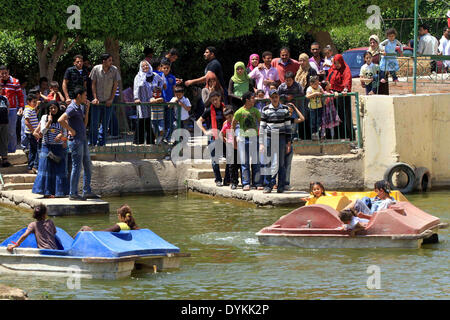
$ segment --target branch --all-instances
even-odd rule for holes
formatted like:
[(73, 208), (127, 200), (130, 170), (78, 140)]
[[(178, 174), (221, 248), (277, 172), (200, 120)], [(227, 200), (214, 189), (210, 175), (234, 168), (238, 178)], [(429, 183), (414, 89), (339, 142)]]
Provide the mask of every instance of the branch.
[(51, 39), (47, 45), (45, 45), (44, 51), (45, 49), (47, 54), (51, 46), (53, 46), (54, 42), (55, 43), (57, 39), (57, 35), (53, 35), (52, 39)]

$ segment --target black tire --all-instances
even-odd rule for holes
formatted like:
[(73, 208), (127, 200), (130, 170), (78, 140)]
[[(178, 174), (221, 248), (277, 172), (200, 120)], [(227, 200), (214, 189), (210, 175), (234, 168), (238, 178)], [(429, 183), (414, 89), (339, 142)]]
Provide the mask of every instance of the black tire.
[(425, 192), (431, 189), (431, 175), (429, 170), (425, 167), (419, 167), (414, 170), (416, 176), (414, 190), (420, 191), (421, 192)]
[[(384, 180), (386, 180), (390, 185), (393, 190), (398, 190), (402, 193), (405, 194), (409, 193), (413, 191), (415, 185), (416, 177), (414, 171), (412, 167), (405, 163), (396, 163), (387, 168), (384, 175)], [(393, 183), (392, 179), (394, 174), (398, 172), (403, 172), (407, 175), (408, 179), (408, 181), (405, 187), (401, 188), (396, 188)]]

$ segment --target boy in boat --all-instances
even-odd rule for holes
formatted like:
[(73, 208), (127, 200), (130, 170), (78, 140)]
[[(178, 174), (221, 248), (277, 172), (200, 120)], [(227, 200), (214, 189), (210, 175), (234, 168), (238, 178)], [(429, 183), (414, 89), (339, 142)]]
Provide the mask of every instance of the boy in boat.
[(349, 209), (345, 210), (345, 209), (341, 211), (340, 210), (339, 217), (344, 224), (344, 225), (343, 229), (349, 231), (350, 231), (350, 236), (355, 236), (356, 232), (360, 231), (365, 230), (368, 224), (369, 220), (360, 218), (357, 217), (353, 209)]
[(52, 220), (47, 219), (47, 208), (41, 204), (34, 208), (33, 218), (37, 220), (30, 223), (27, 229), (23, 235), (19, 239), (16, 243), (8, 245), (7, 249), (9, 252), (13, 252), (13, 249), (20, 246), (20, 245), (31, 233), (35, 233), (37, 245), (39, 249), (51, 249), (58, 250), (55, 237), (56, 232), (56, 228)]
[(358, 217), (370, 219), (371, 215), (375, 212), (383, 210), (389, 208), (390, 204), (395, 204), (395, 200), (390, 195), (390, 187), (388, 182), (384, 180), (376, 182), (374, 186), (374, 190), (377, 195), (373, 198), (364, 197), (364, 198), (353, 201), (346, 207), (342, 210), (350, 209), (354, 209), (358, 213)]

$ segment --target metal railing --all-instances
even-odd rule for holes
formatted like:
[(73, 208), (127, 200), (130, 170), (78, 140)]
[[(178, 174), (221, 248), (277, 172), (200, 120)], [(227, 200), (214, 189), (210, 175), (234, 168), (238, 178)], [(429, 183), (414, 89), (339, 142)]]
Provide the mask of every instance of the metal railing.
[[(322, 96), (322, 108), (321, 112), (317, 112), (320, 116), (316, 124), (311, 123), (317, 115), (312, 115), (316, 111), (309, 108), (309, 100), (304, 96), (293, 96), (291, 100), (281, 96), (280, 101), (284, 104), (293, 103), (302, 114), (305, 120), (297, 124), (292, 124), (294, 139), (294, 146), (309, 146), (324, 145), (347, 144), (352, 144), (357, 145), (360, 149), (362, 146), (362, 140), (359, 110), (359, 94), (356, 92), (349, 92), (345, 95), (341, 93), (336, 95), (332, 94), (327, 94)], [(269, 104), (270, 99), (262, 99), (257, 101)], [(296, 111), (292, 110), (295, 118)]]
[[(166, 154), (169, 146), (163, 143), (157, 144), (157, 137), (160, 132), (156, 128), (161, 126), (161, 124), (156, 124), (153, 118), (154, 113), (170, 114), (170, 118), (166, 124), (167, 117), (162, 117), (162, 126), (164, 129), (164, 139), (171, 139), (167, 135), (167, 130), (173, 130), (181, 127), (181, 107), (176, 103), (114, 103), (109, 107), (91, 104), (87, 131), (90, 153), (95, 154), (125, 154), (129, 153), (146, 154), (150, 153), (157, 154)], [(137, 109), (137, 105), (148, 109), (140, 115)], [(103, 124), (107, 122), (109, 117), (108, 124), (105, 129)], [(172, 112), (175, 108), (176, 116)], [(109, 111), (105, 108), (111, 108)], [(158, 107), (158, 111), (154, 110)], [(97, 113), (98, 117), (94, 115)], [(170, 124), (168, 128), (167, 123)]]
[[(105, 110), (97, 123), (93, 117), (93, 113), (98, 105), (91, 105), (87, 130), (90, 152), (94, 154), (125, 154), (129, 153), (142, 154), (165, 154), (169, 151), (170, 145), (163, 143), (158, 144), (156, 124), (152, 116), (152, 108), (159, 108), (158, 113), (164, 113), (164, 117), (159, 116), (159, 126), (164, 128), (165, 142), (170, 140), (170, 135), (174, 130), (183, 127), (181, 119), (181, 107), (176, 103), (115, 103), (110, 107), (111, 116), (107, 128), (103, 130), (103, 124), (108, 119)], [(360, 128), (359, 105), (359, 97), (357, 92), (349, 92), (346, 96), (342, 94), (334, 95), (323, 95), (322, 100), (323, 106), (315, 124), (312, 123), (312, 112), (309, 106), (309, 100), (304, 96), (295, 96), (289, 101), (282, 97), (281, 101), (284, 105), (289, 102), (294, 104), (302, 114), (305, 120), (297, 124), (293, 124), (294, 146), (342, 144), (354, 144), (361, 148), (362, 142)], [(148, 117), (141, 119), (136, 111), (137, 106), (149, 107)], [(196, 124), (194, 119), (190, 118), (190, 125), (186, 129), (192, 132)], [(167, 121), (166, 115), (173, 116), (172, 109), (178, 114)], [(270, 103), (269, 99), (257, 100), (266, 104)], [(166, 133), (169, 128), (170, 134)], [(109, 108), (100, 106), (100, 108)]]
[[(436, 55), (424, 55), (417, 57), (417, 81), (420, 82), (443, 83), (450, 83), (450, 56)], [(406, 77), (406, 81), (412, 81), (413, 77), (413, 66), (414, 62), (413, 57), (404, 56), (397, 58), (399, 63), (399, 68), (398, 77)]]

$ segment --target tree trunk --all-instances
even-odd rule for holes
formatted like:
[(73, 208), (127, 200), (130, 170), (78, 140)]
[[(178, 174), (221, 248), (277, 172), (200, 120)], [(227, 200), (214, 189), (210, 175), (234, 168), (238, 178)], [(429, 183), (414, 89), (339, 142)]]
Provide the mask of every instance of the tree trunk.
[[(53, 77), (59, 58), (70, 50), (79, 39), (78, 37), (65, 49), (65, 45), (68, 39), (64, 37), (59, 37), (54, 35), (50, 41), (46, 44), (44, 44), (44, 40), (40, 40), (36, 39), (36, 47), (39, 64), (40, 77), (46, 77), (49, 81), (53, 81)], [(55, 48), (52, 47), (55, 45)]]
[(331, 36), (328, 31), (320, 31), (312, 30), (308, 33), (311, 34), (315, 40), (316, 41), (320, 43), (321, 48), (323, 48), (328, 45), (330, 45), (332, 49), (333, 55), (337, 54), (338, 52), (331, 37)]
[[(113, 61), (113, 65), (117, 67), (120, 73), (120, 45), (118, 40), (114, 38), (109, 37), (104, 40), (104, 44), (106, 52), (112, 55)], [(116, 108), (119, 125), (119, 130), (123, 132), (128, 130), (128, 122), (127, 122), (125, 109), (122, 105)], [(123, 86), (122, 81), (119, 81), (119, 101), (123, 103), (122, 94)]]

